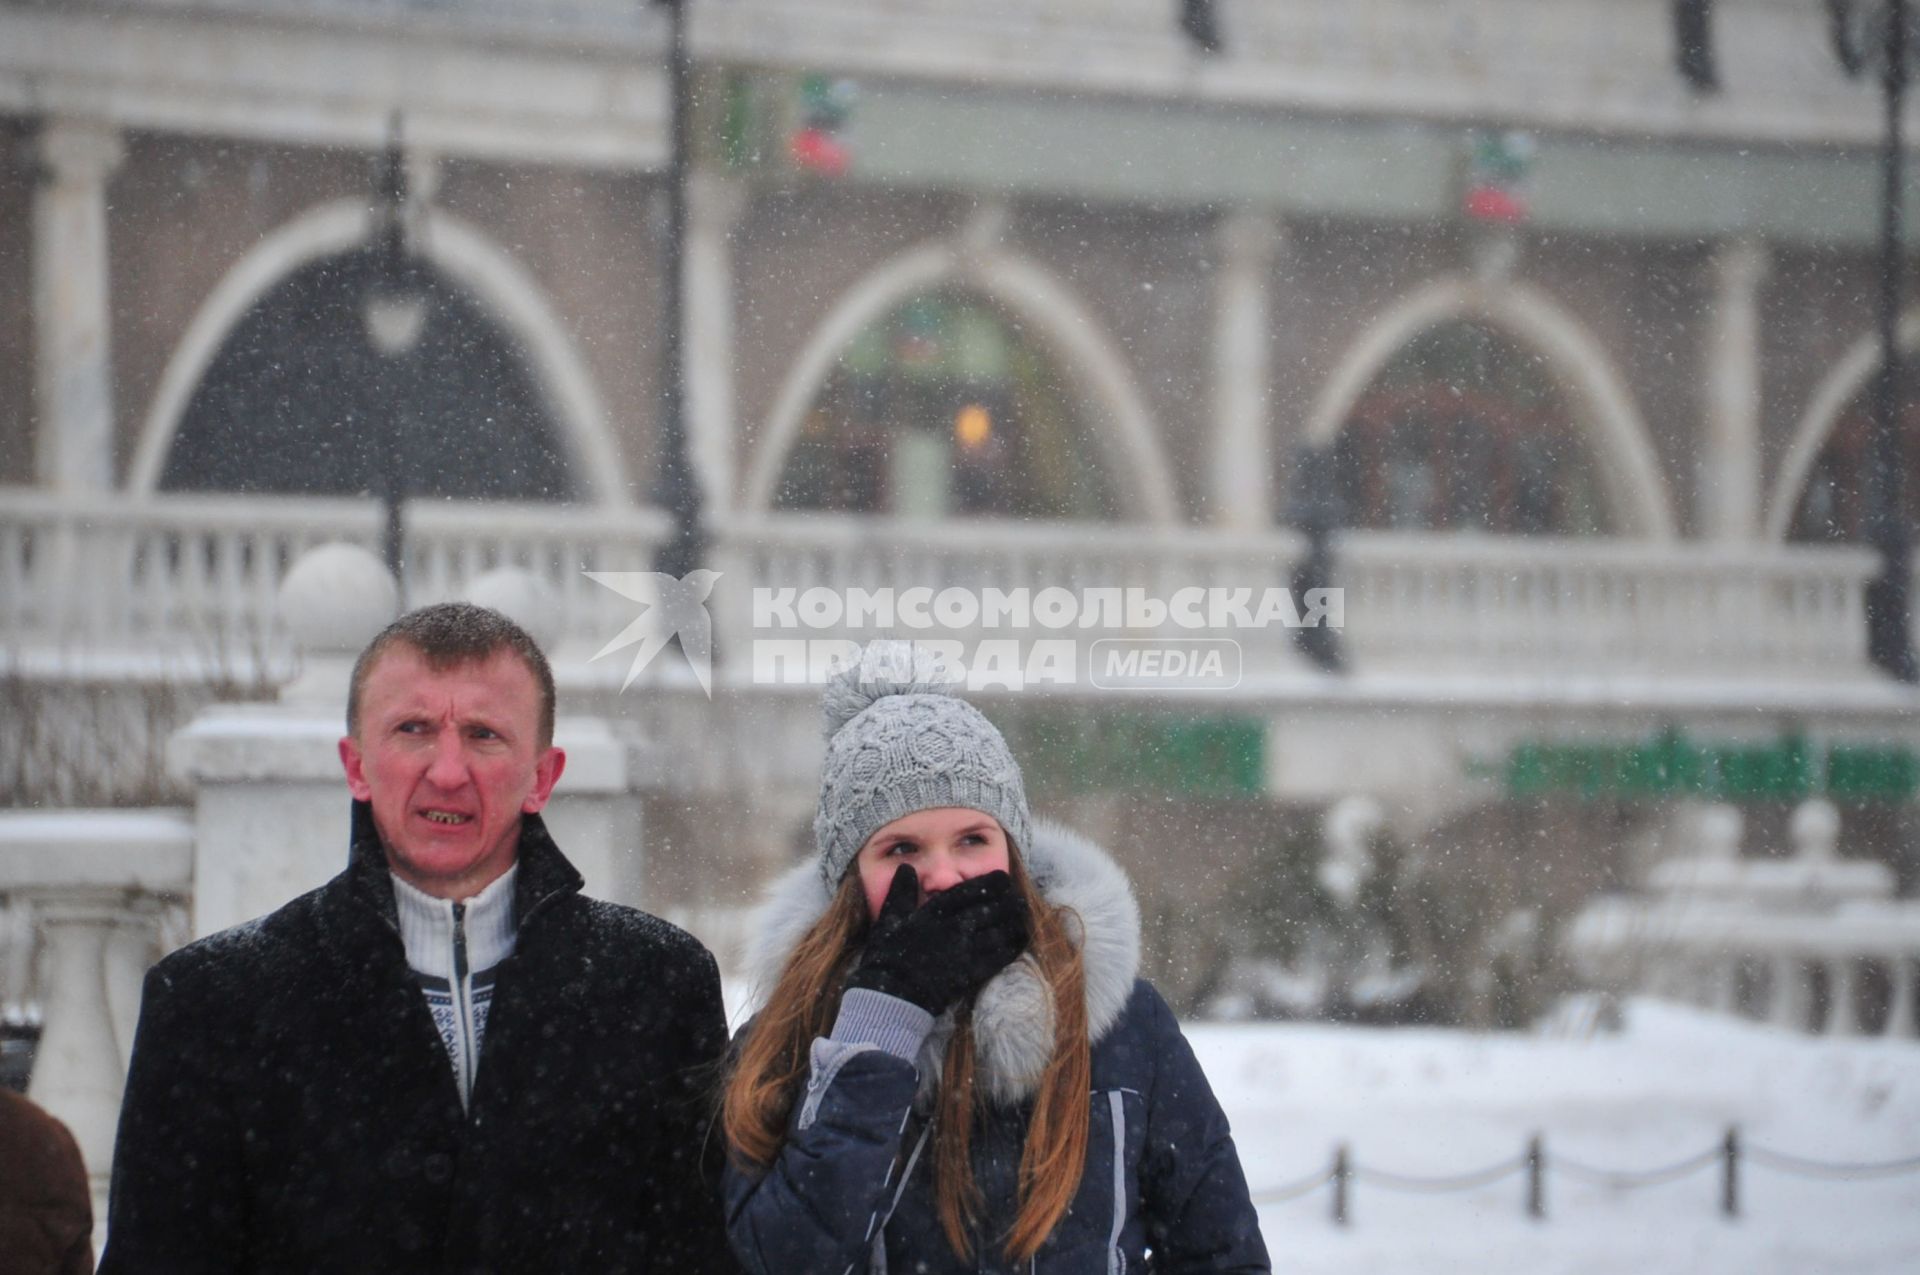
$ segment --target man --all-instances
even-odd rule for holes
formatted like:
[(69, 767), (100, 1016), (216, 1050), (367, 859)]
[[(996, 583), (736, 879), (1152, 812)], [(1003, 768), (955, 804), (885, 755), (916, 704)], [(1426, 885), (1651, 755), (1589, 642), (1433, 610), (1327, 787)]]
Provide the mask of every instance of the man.
[(552, 741), (555, 690), (546, 660), (523, 630), (491, 610), (451, 603), (408, 613), (372, 641), (355, 666), (340, 754), (354, 801), (349, 867), (337, 878), (266, 917), (198, 941), (161, 961), (148, 975), (118, 1135), (102, 1271), (110, 1275), (174, 1272), (730, 1272), (716, 1199), (717, 1141), (708, 1136), (712, 1071), (727, 1042), (715, 961), (694, 939), (652, 916), (582, 897), (582, 880), (552, 842), (539, 815), (566, 763)]

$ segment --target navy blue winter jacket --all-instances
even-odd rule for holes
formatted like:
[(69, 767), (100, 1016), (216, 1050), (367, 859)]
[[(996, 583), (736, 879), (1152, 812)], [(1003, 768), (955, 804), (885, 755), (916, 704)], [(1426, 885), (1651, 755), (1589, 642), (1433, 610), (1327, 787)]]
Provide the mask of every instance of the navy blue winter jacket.
[[(925, 1014), (904, 1002), (867, 991), (849, 993), (833, 1038), (815, 1041), (810, 1080), (795, 1104), (786, 1144), (770, 1168), (730, 1164), (724, 1181), (729, 1238), (744, 1267), (755, 1275), (814, 1275), (984, 1272), (1037, 1275), (1188, 1275), (1271, 1271), (1226, 1119), (1169, 1008), (1150, 984), (1138, 979), (1138, 916), (1120, 870), (1092, 844), (1043, 825), (1026, 860), (1044, 894), (1074, 906), (1084, 925), (1092, 1051), (1087, 1164), (1072, 1205), (1031, 1262), (1015, 1267), (1004, 1254), (1004, 1235), (1017, 1212), (1017, 1173), (1033, 1086), (1050, 1046), (1046, 1024), (1033, 1022), (1035, 976), (1023, 960), (998, 977), (976, 998), (977, 1077), (990, 1102), (973, 1139), (974, 1174), (985, 1205), (971, 1260), (952, 1250), (934, 1210), (932, 1150), (926, 1120), (950, 1023), (945, 1020), (923, 1039)], [(819, 899), (798, 871), (782, 886), (762, 918), (774, 962), (788, 950)], [(922, 1032), (846, 1030), (849, 1019), (909, 1021), (918, 1014)]]

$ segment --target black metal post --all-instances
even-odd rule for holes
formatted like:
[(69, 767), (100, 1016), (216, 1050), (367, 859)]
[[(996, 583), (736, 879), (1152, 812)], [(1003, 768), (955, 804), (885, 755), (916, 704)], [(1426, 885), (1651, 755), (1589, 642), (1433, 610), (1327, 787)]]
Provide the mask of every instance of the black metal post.
[(1346, 1227), (1349, 1223), (1349, 1193), (1351, 1177), (1351, 1169), (1348, 1146), (1343, 1143), (1337, 1146), (1331, 1174), (1333, 1189), (1333, 1221), (1337, 1226)]
[(1911, 637), (1912, 537), (1903, 509), (1904, 455), (1900, 416), (1903, 381), (1898, 331), (1904, 269), (1903, 181), (1904, 171), (1902, 120), (1908, 73), (1908, 0), (1888, 0), (1883, 69), (1885, 132), (1880, 230), (1880, 286), (1877, 315), (1881, 350), (1867, 450), (1866, 487), (1867, 540), (1881, 555), (1881, 574), (1867, 586), (1866, 601), (1870, 658), (1894, 677), (1910, 683), (1920, 679)]
[(669, 10), (670, 148), (667, 191), (667, 219), (663, 286), (657, 462), (654, 483), (655, 500), (674, 515), (674, 536), (657, 552), (656, 570), (679, 579), (698, 565), (705, 548), (701, 495), (688, 453), (685, 420), (684, 330), (685, 326), (685, 253), (691, 149), (692, 66), (686, 31), (686, 11), (691, 0), (651, 0)]
[[(404, 397), (396, 371), (399, 351), (380, 351), (382, 398), (388, 409), (387, 419), (380, 423), (381, 444), (379, 491), (384, 513), (382, 544), (383, 560), (394, 578), (404, 607), (405, 591), (404, 558), (404, 503), (408, 495), (409, 470), (401, 403)], [(409, 287), (405, 216), (408, 194), (404, 155), (401, 146), (401, 120), (396, 114), (391, 123), (379, 188), (379, 287), (394, 297)]]
[(1730, 1126), (1726, 1132), (1722, 1150), (1722, 1193), (1721, 1210), (1724, 1216), (1730, 1219), (1738, 1218), (1740, 1214), (1738, 1187), (1738, 1173), (1740, 1149), (1738, 1126)]
[[(1292, 524), (1306, 539), (1306, 554), (1294, 565), (1289, 582), (1297, 606), (1304, 611), (1307, 591), (1334, 587), (1336, 567), (1332, 540), (1343, 519), (1334, 455), (1331, 446), (1316, 448), (1303, 446), (1296, 455), (1289, 509)], [(1314, 665), (1329, 672), (1340, 672), (1344, 666), (1338, 631), (1322, 624), (1294, 630), (1299, 649)]]
[(1535, 1220), (1544, 1220), (1546, 1215), (1545, 1202), (1545, 1154), (1542, 1134), (1534, 1133), (1529, 1140), (1526, 1153), (1527, 1187), (1526, 1211), (1529, 1218)]

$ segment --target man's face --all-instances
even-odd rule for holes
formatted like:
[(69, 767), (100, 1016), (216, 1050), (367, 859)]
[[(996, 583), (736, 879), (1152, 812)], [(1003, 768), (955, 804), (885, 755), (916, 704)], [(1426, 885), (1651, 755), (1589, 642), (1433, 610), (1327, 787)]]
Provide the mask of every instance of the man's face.
[(369, 802), (395, 874), (433, 896), (458, 900), (474, 895), (512, 866), (523, 814), (541, 811), (564, 767), (564, 752), (539, 742), (540, 700), (534, 676), (511, 650), (436, 672), (417, 650), (401, 642), (383, 653), (365, 678), (357, 733), (340, 740), (340, 753), (353, 797)]

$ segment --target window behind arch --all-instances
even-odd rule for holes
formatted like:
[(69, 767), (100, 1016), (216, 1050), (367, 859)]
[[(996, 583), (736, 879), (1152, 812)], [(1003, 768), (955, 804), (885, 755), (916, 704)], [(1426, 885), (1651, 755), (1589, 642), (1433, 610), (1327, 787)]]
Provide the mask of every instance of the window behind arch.
[[(1873, 377), (1837, 417), (1809, 472), (1796, 501), (1788, 538), (1808, 542), (1865, 542), (1868, 537), (1868, 451), (1873, 419)], [(1914, 535), (1920, 536), (1920, 445), (1910, 440), (1920, 439), (1920, 402), (1908, 395), (1899, 412), (1898, 425), (1903, 440), (1904, 474), (1901, 509), (1902, 521)]]
[(1096, 461), (1082, 420), (1052, 361), (1015, 321), (970, 296), (944, 290), (914, 298), (863, 330), (847, 348), (805, 417), (797, 440), (786, 458), (775, 494), (776, 508), (931, 516), (970, 515), (1051, 518), (1111, 518), (1116, 508), (1111, 486)]
[(372, 350), (363, 319), (364, 298), (380, 267), (373, 253), (358, 251), (314, 261), (286, 278), (252, 307), (228, 335), (190, 399), (170, 448), (160, 481), (163, 490), (345, 495), (379, 491), (388, 472), (396, 469), (408, 494), (470, 499), (564, 502), (578, 495), (556, 433), (519, 351), (457, 287), (430, 271), (423, 272), (428, 318), (415, 348), (389, 360)]
[(1380, 529), (1475, 530), (1508, 534), (1594, 535), (1609, 531), (1604, 499), (1590, 452), (1575, 427), (1565, 399), (1540, 358), (1483, 325), (1460, 321), (1431, 328), (1407, 344), (1378, 374), (1343, 425), (1335, 445), (1335, 471), (1346, 525)]

